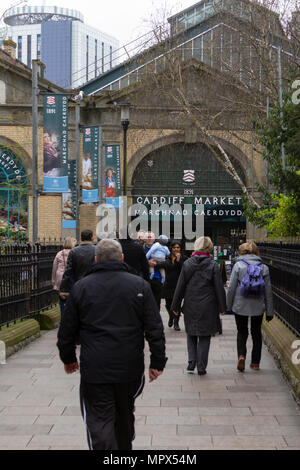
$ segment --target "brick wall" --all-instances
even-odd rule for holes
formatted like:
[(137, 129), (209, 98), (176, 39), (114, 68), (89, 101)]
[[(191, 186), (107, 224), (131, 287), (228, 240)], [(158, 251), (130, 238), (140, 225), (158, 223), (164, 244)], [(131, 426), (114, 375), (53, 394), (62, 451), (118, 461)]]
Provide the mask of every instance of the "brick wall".
[(80, 208), (80, 232), (87, 229), (92, 230), (94, 234), (94, 239), (95, 243), (97, 241), (96, 230), (98, 220), (96, 216), (97, 205), (81, 205)]
[[(61, 207), (62, 204), (60, 195), (48, 195), (44, 196), (40, 196), (38, 199), (38, 236), (40, 239), (47, 238), (45, 239), (52, 238), (60, 239), (62, 235)], [(32, 198), (30, 195), (29, 200), (29, 211), (28, 215), (29, 237), (31, 241), (32, 235)]]

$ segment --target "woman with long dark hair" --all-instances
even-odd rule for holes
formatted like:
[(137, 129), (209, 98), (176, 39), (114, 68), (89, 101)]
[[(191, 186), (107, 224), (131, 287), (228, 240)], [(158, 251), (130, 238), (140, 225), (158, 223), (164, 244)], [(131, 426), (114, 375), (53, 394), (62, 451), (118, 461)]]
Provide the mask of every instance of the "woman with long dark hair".
[(168, 326), (171, 328), (173, 326), (176, 331), (180, 331), (179, 323), (180, 313), (176, 317), (171, 310), (171, 306), (176, 287), (180, 274), (183, 264), (187, 257), (182, 254), (181, 248), (181, 244), (177, 241), (173, 241), (170, 246), (171, 253), (166, 259), (164, 265), (166, 272), (166, 279), (163, 290), (163, 297), (165, 298), (166, 306), (169, 316)]

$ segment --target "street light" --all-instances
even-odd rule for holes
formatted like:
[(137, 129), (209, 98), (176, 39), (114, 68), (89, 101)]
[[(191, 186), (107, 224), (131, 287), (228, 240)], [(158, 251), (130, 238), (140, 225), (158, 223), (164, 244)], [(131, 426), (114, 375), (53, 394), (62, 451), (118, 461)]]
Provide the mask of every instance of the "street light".
[(84, 92), (80, 90), (78, 94), (74, 96), (70, 99), (75, 103), (75, 145), (76, 167), (76, 238), (79, 243), (80, 239), (80, 103), (84, 98)]
[(129, 125), (130, 121), (129, 116), (130, 118), (130, 103), (124, 102), (118, 102), (120, 103), (115, 103), (115, 105), (120, 107), (121, 109), (121, 122), (123, 129), (123, 196), (126, 197), (127, 195), (127, 132)]

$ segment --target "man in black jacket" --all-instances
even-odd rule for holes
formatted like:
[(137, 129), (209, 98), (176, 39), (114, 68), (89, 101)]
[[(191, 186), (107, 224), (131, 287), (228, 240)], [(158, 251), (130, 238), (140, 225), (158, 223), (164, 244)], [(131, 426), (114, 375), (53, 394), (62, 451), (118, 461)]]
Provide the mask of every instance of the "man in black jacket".
[(90, 230), (85, 230), (81, 232), (81, 244), (71, 250), (69, 254), (65, 271), (62, 280), (60, 287), (60, 296), (64, 301), (69, 294), (69, 293), (74, 283), (81, 279), (89, 271), (95, 260), (95, 246), (93, 243), (93, 232)]
[(148, 283), (141, 278), (128, 272), (128, 268), (123, 262), (123, 256), (120, 244), (114, 240), (102, 240), (96, 247), (96, 263), (87, 276), (76, 283), (67, 301), (63, 317), (58, 334), (58, 346), (61, 360), (65, 365), (66, 374), (74, 372), (79, 368), (76, 356), (76, 341), (79, 333), (81, 346), (80, 363), (81, 382), (80, 387), (80, 399), (82, 415), (86, 425), (89, 448), (96, 450), (131, 450), (134, 437), (134, 400), (142, 392), (145, 380), (144, 373), (144, 335), (149, 344), (151, 354), (149, 372), (149, 381), (155, 380), (163, 371), (167, 359), (165, 355), (165, 340), (162, 321)]
[(128, 237), (127, 229), (123, 229), (120, 233), (121, 237), (119, 241), (121, 245), (124, 257), (124, 262), (129, 265), (131, 269), (130, 273), (138, 275), (149, 281), (149, 264), (143, 246), (129, 236)]

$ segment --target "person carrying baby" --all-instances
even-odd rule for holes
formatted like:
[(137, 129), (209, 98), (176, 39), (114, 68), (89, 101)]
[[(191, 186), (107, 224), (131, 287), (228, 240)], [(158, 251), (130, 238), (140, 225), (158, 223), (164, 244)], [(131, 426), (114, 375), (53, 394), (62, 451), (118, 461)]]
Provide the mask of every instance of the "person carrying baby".
[[(168, 242), (168, 237), (164, 235), (160, 235), (158, 239), (158, 242), (154, 243), (153, 245), (147, 253), (146, 256), (148, 260), (153, 259), (154, 261), (161, 262), (165, 261), (166, 257), (170, 255), (170, 252), (167, 246)], [(164, 268), (160, 268), (158, 267), (161, 277), (161, 282), (164, 283), (166, 275), (165, 270)], [(150, 280), (153, 279), (154, 275), (154, 267), (150, 267), (149, 269), (150, 273)]]

